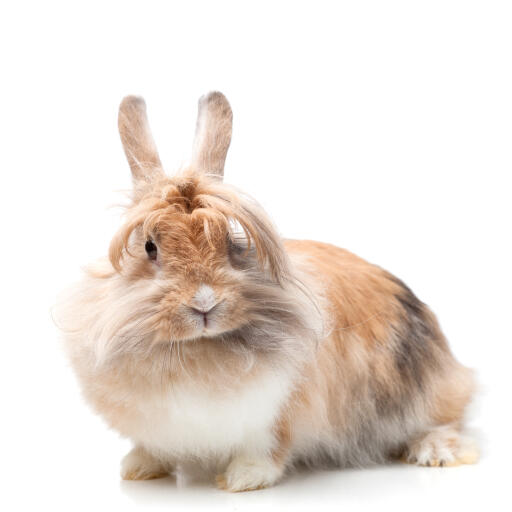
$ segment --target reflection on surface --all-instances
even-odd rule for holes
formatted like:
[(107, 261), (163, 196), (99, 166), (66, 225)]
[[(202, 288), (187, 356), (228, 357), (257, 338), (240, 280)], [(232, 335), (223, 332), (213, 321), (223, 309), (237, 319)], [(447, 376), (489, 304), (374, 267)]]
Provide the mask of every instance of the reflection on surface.
[(397, 463), (393, 465), (362, 469), (344, 469), (315, 471), (301, 470), (289, 476), (276, 486), (268, 489), (234, 494), (216, 489), (213, 483), (204, 481), (191, 481), (182, 486), (177, 486), (176, 479), (172, 477), (156, 480), (136, 482), (123, 480), (120, 485), (122, 493), (138, 506), (160, 506), (168, 508), (183, 506), (190, 510), (196, 509), (212, 508), (241, 510), (246, 508), (255, 509), (266, 506), (272, 506), (279, 509), (312, 510), (312, 507), (321, 505), (322, 509), (333, 509), (345, 504), (386, 507), (393, 508), (399, 502), (414, 500), (430, 506), (445, 504), (451, 501), (455, 504), (464, 495), (466, 499), (481, 473), (480, 465), (454, 468), (421, 468)]

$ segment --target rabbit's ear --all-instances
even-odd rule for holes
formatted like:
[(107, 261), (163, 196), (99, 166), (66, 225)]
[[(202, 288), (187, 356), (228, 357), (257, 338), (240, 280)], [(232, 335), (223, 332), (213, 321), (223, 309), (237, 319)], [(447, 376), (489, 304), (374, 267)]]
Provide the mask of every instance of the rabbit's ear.
[(222, 179), (224, 170), (224, 164), (231, 139), (232, 129), (232, 110), (227, 100), (223, 94), (219, 92), (211, 92), (199, 99), (197, 123), (193, 149), (192, 166), (199, 171), (210, 175), (214, 175)]
[(143, 98), (134, 96), (127, 96), (122, 101), (119, 108), (118, 121), (119, 132), (126, 156), (130, 166), (134, 183), (142, 182), (150, 182), (157, 176), (161, 176), (163, 172), (161, 163), (149, 126), (146, 113), (146, 105)]

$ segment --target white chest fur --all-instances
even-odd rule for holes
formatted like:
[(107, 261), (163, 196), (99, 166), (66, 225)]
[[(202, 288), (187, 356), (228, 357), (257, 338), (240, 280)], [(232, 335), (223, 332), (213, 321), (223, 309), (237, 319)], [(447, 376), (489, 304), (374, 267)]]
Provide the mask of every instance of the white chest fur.
[(290, 390), (290, 376), (267, 374), (249, 382), (237, 391), (230, 390), (228, 386), (225, 392), (220, 394), (196, 387), (191, 384), (175, 386), (166, 393), (141, 401), (138, 405), (140, 422), (134, 440), (153, 450), (167, 454), (172, 458), (205, 457), (224, 457), (239, 451), (258, 453), (272, 448), (274, 441), (272, 428), (283, 404)]

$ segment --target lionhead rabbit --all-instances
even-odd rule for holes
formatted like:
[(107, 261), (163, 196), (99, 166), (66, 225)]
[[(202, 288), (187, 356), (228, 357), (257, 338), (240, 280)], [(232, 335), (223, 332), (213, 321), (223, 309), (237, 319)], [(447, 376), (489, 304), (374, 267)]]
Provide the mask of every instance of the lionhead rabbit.
[(421, 465), (451, 465), (476, 461), (477, 452), (472, 442), (461, 434), (463, 415), (474, 389), (472, 373), (455, 360), (432, 312), (399, 279), (343, 249), (315, 241), (281, 240), (265, 213), (252, 199), (223, 183), (223, 168), (231, 137), (232, 113), (225, 96), (215, 91), (200, 99), (194, 148), (190, 166), (171, 177), (165, 175), (148, 126), (144, 100), (136, 97), (125, 97), (119, 111), (119, 131), (133, 177), (133, 195), (124, 223), (111, 242), (109, 257), (94, 264), (64, 302), (59, 317), (63, 325), (66, 348), (88, 403), (116, 430), (135, 444), (122, 463), (123, 479), (149, 479), (163, 476), (183, 465), (197, 464), (217, 475), (218, 486), (234, 492), (274, 485), (294, 463), (360, 465), (382, 462), (392, 456)]

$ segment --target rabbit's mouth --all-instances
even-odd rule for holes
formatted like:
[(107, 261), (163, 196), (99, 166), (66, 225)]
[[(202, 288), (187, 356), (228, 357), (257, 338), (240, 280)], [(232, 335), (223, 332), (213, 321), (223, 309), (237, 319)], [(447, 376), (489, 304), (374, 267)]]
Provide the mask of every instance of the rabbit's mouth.
[(195, 307), (188, 307), (188, 313), (191, 317), (195, 327), (195, 330), (199, 336), (208, 337), (221, 334), (226, 330), (222, 328), (223, 311), (225, 303), (225, 301), (221, 301), (210, 307), (199, 309)]

